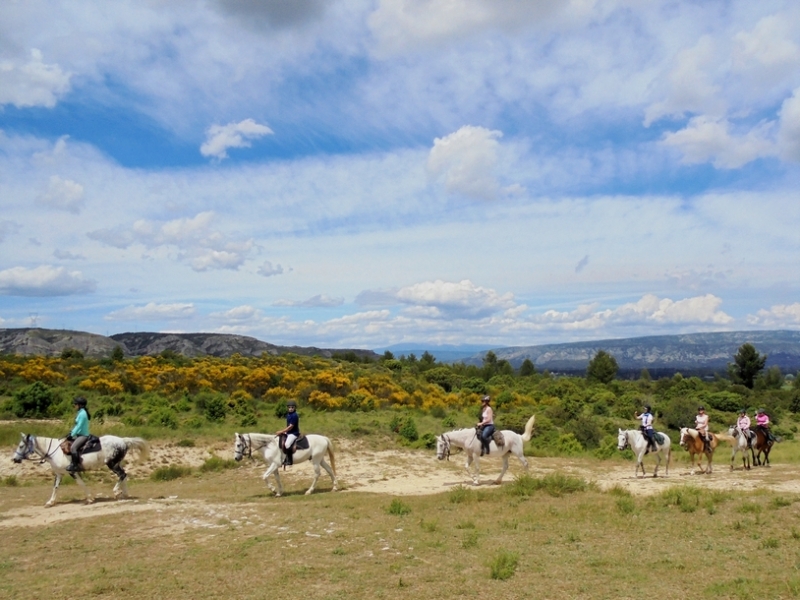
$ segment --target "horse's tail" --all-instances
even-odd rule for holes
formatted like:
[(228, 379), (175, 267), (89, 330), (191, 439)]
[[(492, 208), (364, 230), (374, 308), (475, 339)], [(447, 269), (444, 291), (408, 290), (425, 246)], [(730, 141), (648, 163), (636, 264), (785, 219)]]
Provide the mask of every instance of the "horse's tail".
[(531, 438), (535, 420), (535, 415), (533, 415), (528, 421), (525, 428), (524, 434), (521, 436), (523, 441), (526, 442), (530, 441)]
[(328, 439), (327, 450), (329, 459), (332, 470), (335, 476), (336, 473), (336, 468), (334, 448), (332, 442)]
[(737, 438), (728, 434), (729, 433), (715, 433), (717, 434), (712, 434), (714, 435), (720, 440), (728, 441), (729, 442), (733, 444), (737, 441)]
[(127, 450), (134, 449), (138, 451), (138, 457), (137, 462), (141, 462), (146, 461), (149, 457), (149, 445), (147, 441), (142, 438), (137, 437), (135, 438), (123, 438)]

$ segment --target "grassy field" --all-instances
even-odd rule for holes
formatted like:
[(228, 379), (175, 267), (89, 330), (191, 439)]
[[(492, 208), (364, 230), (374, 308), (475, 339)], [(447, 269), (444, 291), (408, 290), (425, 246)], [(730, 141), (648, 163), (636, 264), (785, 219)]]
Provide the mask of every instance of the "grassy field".
[[(48, 487), (42, 483), (0, 487), (2, 546), (0, 550), (0, 596), (12, 598), (273, 598), (288, 594), (309, 598), (484, 598), (642, 598), (651, 596), (717, 598), (792, 598), (800, 596), (800, 495), (712, 490), (681, 484), (649, 497), (636, 497), (617, 487), (603, 493), (586, 481), (554, 473), (545, 477), (522, 477), (502, 487), (454, 488), (443, 494), (402, 498), (360, 493), (323, 493), (302, 497), (300, 480), (283, 499), (271, 498), (258, 479), (243, 477), (239, 470), (225, 470), (168, 482), (132, 481), (133, 507), (147, 502), (150, 509), (66, 519), (35, 527), (7, 526), (11, 514), (36, 514)], [(113, 504), (80, 505), (78, 489), (70, 487), (62, 507), (77, 515)]]

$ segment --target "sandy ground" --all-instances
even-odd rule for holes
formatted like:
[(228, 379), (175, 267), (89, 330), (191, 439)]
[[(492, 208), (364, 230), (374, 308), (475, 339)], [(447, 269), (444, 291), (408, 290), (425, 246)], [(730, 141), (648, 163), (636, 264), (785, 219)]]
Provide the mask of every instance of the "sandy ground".
[[(800, 493), (800, 466), (777, 464), (769, 468), (758, 467), (750, 471), (730, 470), (730, 450), (717, 451), (714, 474), (708, 475), (692, 475), (686, 462), (673, 463), (668, 477), (634, 478), (634, 463), (603, 462), (589, 459), (529, 458), (531, 476), (541, 476), (554, 472), (562, 472), (595, 482), (602, 489), (620, 485), (637, 495), (655, 494), (671, 486), (687, 484), (710, 488), (747, 490), (764, 489), (786, 493)], [(434, 494), (444, 492), (457, 485), (472, 485), (464, 469), (464, 454), (454, 454), (450, 461), (438, 461), (433, 451), (388, 450), (382, 451), (368, 450), (349, 440), (335, 441), (337, 473), (343, 493), (373, 493), (393, 496)], [(0, 528), (22, 526), (40, 527), (59, 521), (93, 517), (122, 512), (153, 511), (185, 516), (172, 521), (172, 528), (201, 527), (213, 528), (231, 509), (176, 497), (114, 501), (110, 499), (112, 486), (95, 481), (90, 487), (99, 500), (91, 506), (72, 502), (59, 504), (47, 510), (41, 506), (47, 498), (37, 498), (37, 505), (22, 509), (0, 510)], [(125, 466), (132, 479), (143, 479), (160, 466), (177, 464), (198, 467), (212, 454), (225, 458), (232, 458), (232, 445), (221, 444), (204, 448), (186, 448), (156, 443), (151, 446), (150, 460)], [(11, 460), (0, 461), (0, 477), (16, 476), (21, 481), (52, 481), (49, 465), (32, 460), (16, 466)], [(306, 461), (281, 474), (285, 485), (310, 485), (313, 474), (312, 465)], [(490, 458), (481, 461), (481, 485), (490, 486), (501, 470), (500, 459)], [(261, 461), (247, 460), (243, 469), (236, 473), (259, 480), (266, 467)], [(249, 512), (244, 504), (235, 520), (245, 524), (257, 522), (257, 506)], [(521, 464), (513, 457), (504, 481), (512, 481), (514, 476), (523, 472)], [(330, 479), (323, 471), (319, 484), (323, 490), (329, 489)], [(645, 463), (650, 474), (655, 461), (648, 458)], [(20, 487), (20, 492), (25, 493), (28, 489)]]

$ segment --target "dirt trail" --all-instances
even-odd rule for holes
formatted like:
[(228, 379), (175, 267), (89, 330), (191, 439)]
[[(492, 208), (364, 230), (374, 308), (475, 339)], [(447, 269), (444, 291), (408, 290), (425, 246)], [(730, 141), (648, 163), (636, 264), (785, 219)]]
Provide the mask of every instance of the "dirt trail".
[[(672, 464), (669, 477), (637, 478), (633, 476), (634, 464), (606, 463), (589, 459), (543, 458), (529, 457), (531, 476), (541, 476), (555, 472), (567, 473), (594, 482), (602, 489), (620, 485), (636, 495), (652, 495), (674, 485), (689, 484), (706, 488), (750, 490), (762, 488), (785, 493), (800, 493), (800, 466), (778, 464), (770, 468), (759, 468), (749, 471), (731, 470), (724, 451), (718, 458), (712, 475), (691, 475), (687, 463)], [(373, 451), (347, 440), (335, 441), (337, 452), (337, 474), (345, 494), (363, 492), (396, 496), (442, 493), (455, 486), (472, 484), (464, 469), (464, 454), (455, 454), (450, 461), (438, 461), (432, 451), (391, 450)], [(213, 515), (224, 514), (224, 509), (215, 510), (210, 504), (171, 497), (120, 501), (110, 500), (111, 486), (92, 481), (91, 487), (99, 501), (90, 506), (75, 502), (58, 504), (50, 509), (37, 506), (0, 512), (0, 527), (28, 526), (37, 527), (60, 521), (99, 516), (121, 512), (156, 511), (201, 512)], [(231, 458), (232, 446), (220, 443), (206, 448), (186, 448), (154, 443), (148, 461), (126, 467), (133, 480), (147, 478), (152, 471), (161, 466), (177, 464), (198, 467), (211, 455)], [(16, 476), (20, 480), (52, 481), (50, 467), (35, 460), (17, 466), (9, 460), (0, 462), (0, 477)], [(310, 463), (301, 463), (282, 475), (285, 485), (310, 485), (313, 472)], [(481, 461), (481, 485), (490, 486), (501, 469), (499, 458)], [(255, 460), (246, 462), (240, 476), (259, 479), (265, 469), (265, 464)], [(180, 527), (193, 526), (215, 527), (213, 518), (207, 523), (195, 515), (180, 522)], [(524, 471), (517, 460), (512, 458), (505, 482)], [(329, 481), (324, 472), (319, 482), (324, 489)], [(646, 463), (651, 474), (653, 463)]]

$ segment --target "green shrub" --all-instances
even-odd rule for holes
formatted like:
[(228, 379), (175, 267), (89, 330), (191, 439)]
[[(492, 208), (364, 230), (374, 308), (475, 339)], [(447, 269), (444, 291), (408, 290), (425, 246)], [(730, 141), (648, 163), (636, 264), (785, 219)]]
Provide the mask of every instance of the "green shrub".
[(512, 484), (504, 488), (508, 494), (513, 495), (527, 497), (538, 491), (544, 491), (554, 497), (559, 497), (565, 494), (580, 492), (587, 490), (590, 486), (585, 480), (560, 473), (552, 473), (540, 478), (535, 478), (527, 474), (523, 474), (513, 480)]
[(506, 580), (514, 575), (518, 565), (519, 557), (517, 553), (501, 550), (489, 563), (491, 574), (491, 578), (497, 580)]
[[(419, 435), (416, 424), (413, 418), (407, 417), (404, 421), (400, 428), (398, 433), (406, 440), (411, 442), (416, 441), (419, 437)], [(435, 440), (434, 443), (435, 446)]]
[(411, 512), (411, 508), (400, 500), (396, 498), (392, 500), (392, 501), (387, 510), (389, 514), (400, 516), (403, 516)]
[(458, 504), (470, 501), (475, 498), (474, 497), (473, 491), (462, 485), (457, 485), (449, 491), (448, 495), (450, 502)]
[(249, 427), (257, 425), (257, 419), (256, 415), (252, 413), (248, 413), (243, 416), (240, 421), (240, 425), (244, 427)]
[(234, 468), (238, 468), (239, 464), (232, 459), (224, 459), (214, 455), (205, 460), (199, 469), (202, 472), (216, 472)]
[(455, 428), (457, 423), (455, 419), (452, 415), (448, 415), (443, 418), (442, 422), (442, 426), (446, 428)]
[(205, 406), (205, 410), (204, 412), (206, 417), (209, 421), (216, 422), (223, 421), (227, 413), (228, 405), (220, 396), (214, 396), (206, 401)]
[(181, 447), (195, 447), (195, 441), (191, 439), (182, 439), (177, 442), (176, 446)]
[(55, 402), (56, 398), (55, 394), (52, 388), (40, 381), (37, 381), (14, 393), (13, 398), (12, 410), (17, 417), (22, 418), (42, 418), (46, 417), (51, 406)]
[(165, 427), (174, 430), (178, 428), (178, 422), (175, 413), (171, 409), (165, 408), (161, 408), (150, 415), (149, 422), (150, 425)]
[(150, 478), (154, 481), (169, 481), (188, 476), (192, 474), (192, 468), (188, 466), (178, 465), (171, 465), (169, 466), (159, 467), (151, 473)]

